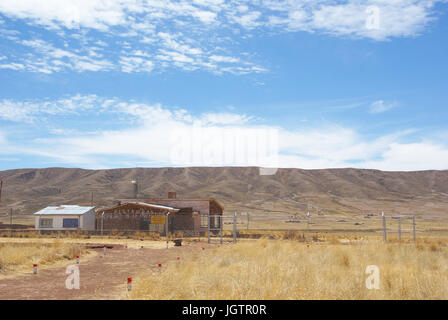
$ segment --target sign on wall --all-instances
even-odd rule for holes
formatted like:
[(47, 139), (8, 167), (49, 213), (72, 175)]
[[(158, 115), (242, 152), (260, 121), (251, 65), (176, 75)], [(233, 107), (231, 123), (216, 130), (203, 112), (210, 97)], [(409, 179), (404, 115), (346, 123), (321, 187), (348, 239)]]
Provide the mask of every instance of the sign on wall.
[(152, 224), (165, 224), (166, 218), (166, 216), (162, 215), (151, 215), (150, 222)]

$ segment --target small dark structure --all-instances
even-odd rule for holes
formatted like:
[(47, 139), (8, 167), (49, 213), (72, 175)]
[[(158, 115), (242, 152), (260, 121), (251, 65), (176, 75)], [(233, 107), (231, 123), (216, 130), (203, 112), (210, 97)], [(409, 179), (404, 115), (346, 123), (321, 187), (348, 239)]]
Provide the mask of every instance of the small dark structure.
[(192, 216), (196, 214), (199, 215), (198, 219), (200, 219), (199, 225), (197, 230), (202, 233), (208, 232), (208, 219), (210, 215), (210, 228), (214, 229), (218, 228), (222, 228), (222, 220), (220, 216), (222, 216), (225, 208), (216, 200), (212, 198), (200, 199), (183, 199), (177, 198), (176, 192), (168, 192), (168, 197), (166, 198), (132, 199), (123, 199), (119, 200), (119, 203), (139, 202), (148, 204), (166, 206), (172, 208), (176, 208), (180, 210), (179, 214), (175, 214), (176, 218), (179, 217), (174, 224), (173, 229), (181, 231), (189, 218), (186, 214), (181, 218), (182, 213), (191, 212)]
[(146, 203), (139, 199), (138, 201), (129, 200), (125, 202), (120, 201), (118, 205), (110, 208), (101, 209), (96, 212), (96, 229), (103, 231), (132, 231), (155, 232), (166, 235), (166, 230), (170, 233), (182, 232), (186, 235), (194, 236), (199, 234), (200, 224), (199, 213), (193, 212), (192, 208), (177, 208), (163, 205)]

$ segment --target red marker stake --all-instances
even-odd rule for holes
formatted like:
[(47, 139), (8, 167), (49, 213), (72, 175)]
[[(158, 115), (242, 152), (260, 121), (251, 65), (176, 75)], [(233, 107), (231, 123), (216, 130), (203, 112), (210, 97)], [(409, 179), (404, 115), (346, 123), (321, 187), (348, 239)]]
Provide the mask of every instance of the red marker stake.
[(127, 291), (131, 291), (132, 287), (132, 279), (133, 278), (129, 277), (127, 279)]
[(169, 242), (167, 240), (166, 242), (166, 247), (168, 250), (168, 246)]
[(33, 274), (37, 274), (37, 264), (33, 264)]
[(76, 264), (79, 264), (79, 256), (76, 256)]
[(162, 268), (162, 264), (158, 264), (158, 271), (161, 272)]

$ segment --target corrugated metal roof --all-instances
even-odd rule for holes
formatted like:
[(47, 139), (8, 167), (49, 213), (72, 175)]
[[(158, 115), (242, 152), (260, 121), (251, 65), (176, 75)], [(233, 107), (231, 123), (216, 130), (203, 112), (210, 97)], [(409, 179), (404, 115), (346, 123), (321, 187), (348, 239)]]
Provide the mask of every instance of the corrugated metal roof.
[(134, 205), (148, 208), (165, 210), (173, 212), (178, 212), (180, 209), (172, 207), (154, 204), (150, 204), (142, 202), (128, 202), (109, 208), (105, 208), (97, 210), (97, 213), (101, 213), (101, 212), (113, 210), (128, 206), (129, 205)]
[(176, 210), (179, 211), (179, 209), (167, 206), (160, 205), (156, 204), (152, 204), (141, 202), (128, 202), (131, 203), (135, 203), (139, 205), (151, 207), (155, 208), (171, 210), (176, 211)]
[(96, 207), (89, 206), (67, 205), (62, 205), (58, 206), (50, 206), (43, 209), (33, 214), (38, 215), (78, 215), (83, 214), (95, 208)]
[(149, 199), (116, 199), (119, 201), (126, 203), (134, 202), (140, 200), (140, 202), (151, 203), (156, 203), (161, 201), (166, 202), (183, 202), (192, 201), (190, 202), (199, 201), (215, 202), (224, 212), (224, 208), (223, 205), (213, 198), (205, 198), (199, 199), (195, 198), (195, 199), (175, 198), (153, 198)]

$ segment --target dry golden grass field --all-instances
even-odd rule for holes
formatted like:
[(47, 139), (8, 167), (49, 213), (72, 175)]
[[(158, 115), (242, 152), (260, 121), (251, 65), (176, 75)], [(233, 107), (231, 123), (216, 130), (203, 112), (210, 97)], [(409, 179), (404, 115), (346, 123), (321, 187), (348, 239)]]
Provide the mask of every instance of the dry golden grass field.
[(38, 241), (33, 243), (27, 242), (4, 242), (0, 243), (0, 277), (23, 271), (29, 269), (32, 264), (37, 264), (40, 266), (52, 266), (58, 263), (66, 262), (74, 259), (78, 256), (86, 252), (85, 248), (77, 244), (69, 243), (58, 240), (50, 240), (46, 242)]
[[(241, 299), (261, 300), (270, 299), (448, 299), (448, 238), (439, 236), (425, 237), (420, 236), (415, 244), (408, 237), (399, 242), (395, 236), (390, 236), (386, 244), (377, 236), (312, 234), (308, 245), (302, 232), (284, 232), (276, 231), (267, 238), (255, 239), (260, 235), (256, 232), (243, 233), (254, 238), (239, 239), (237, 244), (207, 245), (204, 239), (190, 239), (181, 247), (173, 247), (171, 241), (167, 250), (165, 241), (152, 239), (134, 239), (115, 236), (86, 238), (65, 236), (58, 239), (43, 236), (38, 238), (0, 238), (0, 285), (9, 289), (3, 293), (6, 298), (11, 290), (33, 287), (33, 296), (39, 299), (45, 297), (64, 299), (88, 299), (103, 296), (104, 291), (108, 291), (106, 297), (116, 299), (222, 299), (226, 300)], [(77, 254), (82, 256), (81, 272), (82, 287), (79, 293), (64, 291), (65, 267), (73, 263)], [(373, 264), (379, 268), (379, 289), (366, 289), (366, 280), (369, 276), (365, 269)], [(102, 257), (102, 250), (93, 252), (85, 246), (94, 242), (114, 245), (110, 255)], [(32, 263), (39, 263), (39, 269), (49, 269), (47, 273), (40, 273), (38, 277), (24, 278), (20, 275), (30, 276)], [(99, 279), (95, 272), (104, 268), (111, 268), (94, 287), (87, 278)], [(131, 292), (126, 292), (125, 281), (128, 275), (133, 275), (133, 287)], [(59, 278), (48, 284), (46, 289), (40, 288), (40, 281), (52, 281), (52, 274), (59, 274)], [(155, 263), (163, 260), (163, 270), (158, 272)], [(58, 293), (51, 293), (55, 287), (60, 287)], [(113, 283), (105, 283), (106, 279), (112, 279)]]
[[(135, 280), (133, 290), (125, 298), (136, 299), (319, 299), (448, 299), (448, 248), (446, 239), (420, 239), (417, 244), (395, 242), (384, 244), (380, 241), (353, 240), (342, 243), (335, 237), (324, 242), (310, 245), (293, 240), (268, 240), (264, 239), (241, 242), (234, 245), (225, 245), (201, 253), (197, 253), (180, 262), (171, 264), (160, 273), (144, 275)], [(380, 289), (366, 289), (366, 268), (370, 265), (376, 265), (380, 272)]]

